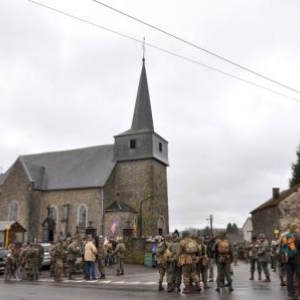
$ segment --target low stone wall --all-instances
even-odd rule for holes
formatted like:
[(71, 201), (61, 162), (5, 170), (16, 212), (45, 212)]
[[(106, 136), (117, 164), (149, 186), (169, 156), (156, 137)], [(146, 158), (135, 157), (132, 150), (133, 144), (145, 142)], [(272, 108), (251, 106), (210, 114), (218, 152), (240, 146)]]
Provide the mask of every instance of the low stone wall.
[(141, 265), (145, 264), (145, 253), (151, 253), (152, 249), (152, 244), (151, 242), (147, 242), (145, 238), (130, 238), (125, 241), (126, 245), (126, 250), (127, 248), (125, 259), (125, 263), (134, 264), (141, 264)]

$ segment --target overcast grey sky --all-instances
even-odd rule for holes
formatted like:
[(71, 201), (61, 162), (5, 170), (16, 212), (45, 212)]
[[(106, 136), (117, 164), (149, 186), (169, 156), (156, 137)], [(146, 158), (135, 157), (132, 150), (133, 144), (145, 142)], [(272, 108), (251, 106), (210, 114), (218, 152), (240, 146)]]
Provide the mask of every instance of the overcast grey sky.
[[(137, 39), (137, 42), (39, 6), (26, 0), (0, 0), (0, 116), (1, 120), (0, 141), (0, 166), (4, 172), (20, 155), (78, 148), (113, 143), (113, 136), (130, 129), (142, 63), (142, 42), (144, 35), (147, 43), (221, 70), (297, 99), (298, 101), (283, 97), (148, 46), (146, 46), (146, 65), (155, 131), (169, 141), (169, 159), (168, 178), (170, 229), (190, 227), (206, 227), (210, 213), (214, 218), (214, 227), (226, 226), (229, 221), (242, 226), (250, 211), (271, 197), (272, 187), (286, 189), (291, 175), (291, 163), (296, 160), (296, 150), (300, 142), (300, 94), (271, 83), (166, 35), (119, 14), (91, 0), (40, 0), (41, 3)], [(300, 2), (296, 0), (227, 0), (103, 0), (103, 2), (197, 45), (300, 91), (300, 34)]]

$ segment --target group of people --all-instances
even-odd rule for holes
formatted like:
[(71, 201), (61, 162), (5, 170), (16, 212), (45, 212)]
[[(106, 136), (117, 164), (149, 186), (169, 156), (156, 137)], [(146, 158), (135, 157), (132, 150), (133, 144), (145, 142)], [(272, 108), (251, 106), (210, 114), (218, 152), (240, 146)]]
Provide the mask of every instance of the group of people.
[[(159, 272), (158, 290), (164, 290), (162, 283), (166, 276), (167, 292), (180, 292), (182, 281), (184, 286), (182, 293), (187, 294), (194, 290), (199, 292), (203, 291), (199, 281), (202, 280), (204, 289), (210, 288), (208, 281), (213, 281), (213, 261), (215, 261), (217, 266), (217, 277), (216, 282), (217, 284), (216, 291), (220, 292), (222, 288), (227, 287), (231, 293), (234, 290), (232, 286), (232, 271), (231, 264), (234, 260), (233, 249), (228, 240), (225, 233), (221, 233), (218, 237), (208, 241), (204, 241), (195, 236), (190, 236), (189, 231), (184, 231), (181, 238), (176, 234), (171, 235), (161, 239), (158, 243), (156, 250), (156, 261)], [(208, 275), (209, 270), (211, 274)]]
[[(258, 275), (257, 279), (266, 282), (271, 282), (270, 275), (269, 264), (274, 272), (278, 272), (280, 281), (280, 286), (286, 286), (289, 299), (297, 299), (300, 294), (300, 228), (298, 224), (293, 224), (276, 240), (269, 242), (266, 239), (265, 235), (261, 234), (257, 237), (253, 237), (249, 248), (250, 270), (250, 280), (254, 280), (256, 271)], [(265, 276), (266, 279), (262, 280), (262, 272)]]
[(9, 281), (11, 278), (18, 264), (20, 264), (26, 271), (27, 279), (32, 281), (34, 280), (38, 280), (39, 274), (42, 267), (42, 263), (44, 255), (44, 251), (42, 246), (40, 242), (36, 242), (29, 244), (23, 244), (19, 242), (15, 242), (17, 243), (10, 244), (8, 248), (9, 249), (9, 253), (6, 259), (5, 269), (4, 273), (4, 277), (5, 281)]
[[(51, 259), (50, 268), (50, 274), (56, 282), (63, 281), (64, 277), (68, 277), (69, 280), (75, 280), (74, 275), (77, 270), (83, 270), (84, 275), (84, 279), (89, 280), (105, 279), (105, 267), (114, 263), (116, 264), (116, 276), (124, 275), (124, 260), (126, 248), (122, 237), (107, 239), (100, 236), (94, 239), (91, 235), (84, 238), (77, 236), (74, 238), (58, 238), (58, 242), (51, 248), (50, 255)], [(25, 269), (27, 280), (34, 281), (38, 280), (41, 271), (44, 254), (42, 244), (38, 241), (28, 244), (14, 243), (9, 245), (9, 254), (6, 259), (5, 272), (5, 280), (9, 281), (13, 274), (17, 262)], [(97, 266), (99, 271), (99, 277), (96, 277), (96, 270)]]
[[(89, 280), (106, 279), (105, 266), (111, 263), (112, 258), (116, 263), (116, 276), (124, 275), (124, 260), (126, 249), (123, 239), (123, 237), (119, 237), (115, 240), (111, 239), (106, 241), (101, 235), (96, 239), (91, 236), (88, 236), (83, 239), (77, 237), (68, 241), (61, 239), (57, 242), (51, 250), (52, 263), (52, 267), (54, 280), (58, 282), (63, 280), (64, 275), (68, 274), (68, 279), (73, 280), (76, 269), (76, 262), (79, 260), (84, 271), (84, 279)], [(96, 277), (96, 267), (98, 267), (99, 273), (99, 277)], [(68, 268), (63, 268), (65, 264)]]
[[(213, 275), (208, 275), (213, 269), (213, 263), (217, 268), (216, 286), (215, 291), (220, 292), (222, 288), (227, 287), (230, 292), (233, 292), (232, 278), (233, 270), (232, 266), (237, 265), (237, 260), (239, 252), (237, 244), (229, 242), (225, 232), (221, 232), (218, 236), (208, 240), (202, 240), (195, 236), (190, 236), (189, 232), (183, 232), (181, 238), (176, 234), (161, 238), (156, 249), (156, 259), (159, 272), (159, 281), (158, 290), (164, 290), (162, 283), (166, 276), (167, 292), (180, 292), (182, 281), (184, 286), (182, 292), (187, 294), (194, 290), (201, 292), (200, 279), (203, 283), (203, 289), (210, 288), (208, 281), (213, 281)], [(300, 227), (296, 224), (292, 224), (286, 232), (282, 234), (278, 240), (269, 243), (264, 234), (260, 234), (252, 238), (252, 242), (244, 247), (247, 252), (245, 262), (250, 262), (250, 276), (249, 280), (253, 280), (257, 279), (265, 283), (271, 282), (269, 265), (274, 272), (278, 271), (280, 282), (280, 286), (286, 286), (289, 298), (292, 299), (297, 299), (300, 294)], [(256, 271), (258, 276), (255, 276)]]

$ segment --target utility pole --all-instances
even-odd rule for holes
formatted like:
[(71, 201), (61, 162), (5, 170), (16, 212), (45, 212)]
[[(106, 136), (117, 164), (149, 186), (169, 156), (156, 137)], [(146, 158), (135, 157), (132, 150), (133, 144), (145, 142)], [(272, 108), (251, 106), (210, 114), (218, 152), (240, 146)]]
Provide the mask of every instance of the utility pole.
[(209, 219), (206, 219), (209, 221), (210, 225), (210, 229), (211, 237), (213, 237), (213, 215), (210, 215)]

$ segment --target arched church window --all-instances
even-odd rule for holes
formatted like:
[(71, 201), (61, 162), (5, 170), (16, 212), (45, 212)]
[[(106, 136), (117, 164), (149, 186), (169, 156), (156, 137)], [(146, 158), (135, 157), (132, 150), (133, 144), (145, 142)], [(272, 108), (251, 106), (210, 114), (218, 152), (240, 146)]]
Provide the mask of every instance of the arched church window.
[(86, 228), (87, 226), (87, 209), (85, 205), (81, 205), (78, 210), (78, 226), (81, 228)]
[(157, 226), (157, 230), (158, 234), (164, 236), (166, 234), (165, 221), (163, 217), (164, 216), (160, 216), (158, 220)]
[(19, 206), (17, 202), (16, 201), (12, 201), (10, 204), (9, 209), (9, 221), (17, 221), (18, 217), (18, 208)]

